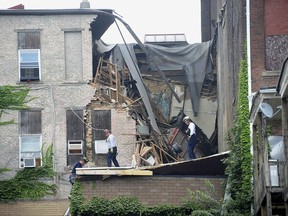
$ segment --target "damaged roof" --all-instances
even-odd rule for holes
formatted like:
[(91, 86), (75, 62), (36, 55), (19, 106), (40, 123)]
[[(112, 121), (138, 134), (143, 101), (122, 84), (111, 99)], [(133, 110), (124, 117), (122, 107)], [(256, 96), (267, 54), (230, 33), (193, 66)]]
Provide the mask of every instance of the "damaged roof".
[(104, 176), (108, 175), (110, 176), (114, 175), (119, 176), (140, 176), (163, 175), (174, 175), (205, 176), (221, 176), (221, 177), (225, 176), (225, 165), (223, 160), (229, 156), (229, 151), (221, 153), (193, 160), (183, 161), (171, 163), (162, 164), (154, 166), (149, 166), (137, 168), (129, 167), (104, 167), (82, 168), (77, 168), (77, 175), (84, 176)]

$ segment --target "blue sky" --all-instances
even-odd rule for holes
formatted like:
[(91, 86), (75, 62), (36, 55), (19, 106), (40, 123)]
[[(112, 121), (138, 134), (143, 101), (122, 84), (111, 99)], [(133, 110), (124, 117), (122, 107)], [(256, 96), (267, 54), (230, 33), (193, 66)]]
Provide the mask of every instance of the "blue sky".
[[(90, 4), (90, 8), (97, 9), (114, 9), (131, 28), (143, 43), (145, 34), (173, 34), (184, 33), (189, 44), (201, 42), (200, 0), (180, 0), (176, 1), (158, 0), (89, 0)], [(79, 8), (82, 0), (0, 0), (0, 8), (5, 9), (22, 3), (26, 9), (54, 9), (75, 8)], [(107, 43), (124, 43), (115, 25), (113, 25), (105, 34), (102, 39)], [(131, 43), (136, 42), (133, 38), (119, 22), (120, 29), (124, 35), (126, 42)]]

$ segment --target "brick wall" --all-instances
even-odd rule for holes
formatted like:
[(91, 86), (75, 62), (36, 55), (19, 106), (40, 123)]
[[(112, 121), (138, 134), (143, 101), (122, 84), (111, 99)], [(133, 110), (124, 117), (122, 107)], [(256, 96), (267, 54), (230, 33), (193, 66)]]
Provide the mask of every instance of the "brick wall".
[[(66, 134), (66, 110), (74, 107), (85, 108), (90, 101), (96, 90), (86, 83), (92, 79), (92, 37), (89, 24), (95, 17), (95, 15), (77, 15), (49, 16), (1, 16), (0, 24), (5, 30), (0, 33), (0, 40), (5, 41), (0, 48), (0, 56), (1, 60), (0, 75), (1, 73), (0, 85), (17, 85), (26, 83), (19, 83), (17, 31), (38, 29), (41, 33), (41, 81), (28, 83), (31, 88), (30, 96), (36, 98), (27, 105), (33, 109), (41, 109), (42, 123), (41, 131), (44, 148), (53, 143), (54, 151), (54, 166), (59, 178), (63, 178), (64, 180), (55, 181), (59, 189), (58, 197), (65, 198), (68, 196), (70, 189), (67, 182), (69, 176), (65, 177), (67, 162), (66, 157), (67, 153)], [(11, 178), (19, 168), (19, 125), (14, 124), (3, 127), (0, 131), (1, 142), (0, 145), (1, 150), (0, 165), (13, 171), (3, 174), (0, 179)], [(65, 41), (64, 36), (65, 32), (75, 32), (81, 33), (82, 46), (82, 66), (80, 71), (67, 71), (66, 64), (79, 60), (78, 58), (72, 59), (65, 63)], [(13, 111), (0, 120), (9, 120), (14, 119), (18, 124), (19, 120), (18, 111)], [(75, 77), (81, 77), (81, 79), (67, 78), (67, 73), (74, 73)], [(73, 38), (68, 42), (78, 43), (78, 38), (75, 42)]]
[(111, 118), (112, 126), (111, 131), (116, 138), (117, 144), (118, 154), (117, 159), (121, 167), (122, 166), (131, 166), (132, 160), (132, 154), (133, 154), (135, 150), (136, 134), (136, 123), (134, 119), (133, 120), (131, 116), (129, 116), (127, 110), (121, 109), (115, 109), (111, 110)]
[(254, 0), (256, 1), (251, 1), (250, 6), (251, 9), (250, 14), (251, 26), (250, 30), (251, 40), (251, 54), (252, 88), (252, 92), (256, 92), (258, 90), (262, 87), (274, 87), (277, 85), (279, 74), (267, 76), (263, 73), (266, 71), (266, 50), (265, 27), (265, 19), (264, 0)]
[(130, 176), (124, 177), (118, 177), (114, 176), (104, 180), (100, 179), (96, 180), (82, 181), (84, 188), (84, 195), (86, 199), (90, 200), (92, 197), (99, 196), (103, 197), (107, 199), (112, 199), (117, 197), (121, 195), (138, 197), (139, 201), (145, 205), (150, 206), (161, 204), (172, 204), (177, 205), (181, 204), (182, 200), (187, 197), (187, 189), (204, 191), (207, 189), (204, 182), (208, 179), (210, 183), (214, 185), (215, 189), (215, 197), (219, 198), (223, 198), (224, 194), (224, 189), (225, 185), (224, 182), (225, 178), (217, 178), (177, 176), (163, 176), (141, 177)]
[(69, 205), (69, 200), (67, 199), (68, 200), (38, 201), (33, 202), (31, 201), (27, 201), (11, 203), (0, 203), (0, 215), (3, 216), (38, 216), (42, 215), (49, 216), (63, 216), (65, 212)]

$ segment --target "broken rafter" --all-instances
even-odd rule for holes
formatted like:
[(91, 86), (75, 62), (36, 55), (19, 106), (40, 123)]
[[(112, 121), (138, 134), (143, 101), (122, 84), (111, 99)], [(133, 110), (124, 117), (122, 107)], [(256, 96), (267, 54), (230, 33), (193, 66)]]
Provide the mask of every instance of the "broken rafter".
[(159, 150), (163, 152), (171, 158), (176, 162), (179, 161), (174, 157), (172, 156), (167, 152), (155, 144), (154, 143), (150, 143), (153, 145), (159, 149)]

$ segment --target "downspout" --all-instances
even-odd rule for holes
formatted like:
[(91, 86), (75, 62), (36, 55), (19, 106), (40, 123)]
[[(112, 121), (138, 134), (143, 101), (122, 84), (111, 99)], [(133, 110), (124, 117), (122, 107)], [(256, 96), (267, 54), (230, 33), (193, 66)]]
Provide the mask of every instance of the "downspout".
[(247, 61), (248, 67), (248, 89), (249, 107), (249, 111), (251, 110), (252, 102), (252, 88), (251, 67), (251, 50), (250, 41), (251, 43), (250, 34), (250, 0), (246, 0), (246, 28), (247, 46)]
[[(252, 102), (253, 97), (252, 94), (252, 84), (251, 65), (251, 47), (250, 28), (250, 0), (246, 0), (246, 32), (247, 54), (247, 60), (248, 78), (248, 98), (249, 112), (251, 112)], [(252, 143), (250, 152), (251, 152), (253, 159), (253, 124), (254, 123), (250, 122), (250, 142)], [(251, 204), (251, 214), (254, 215), (253, 201)], [(253, 181), (253, 174), (251, 177), (252, 183)], [(254, 190), (252, 187), (252, 191), (254, 194)], [(252, 162), (251, 167), (253, 163), (254, 162)]]

